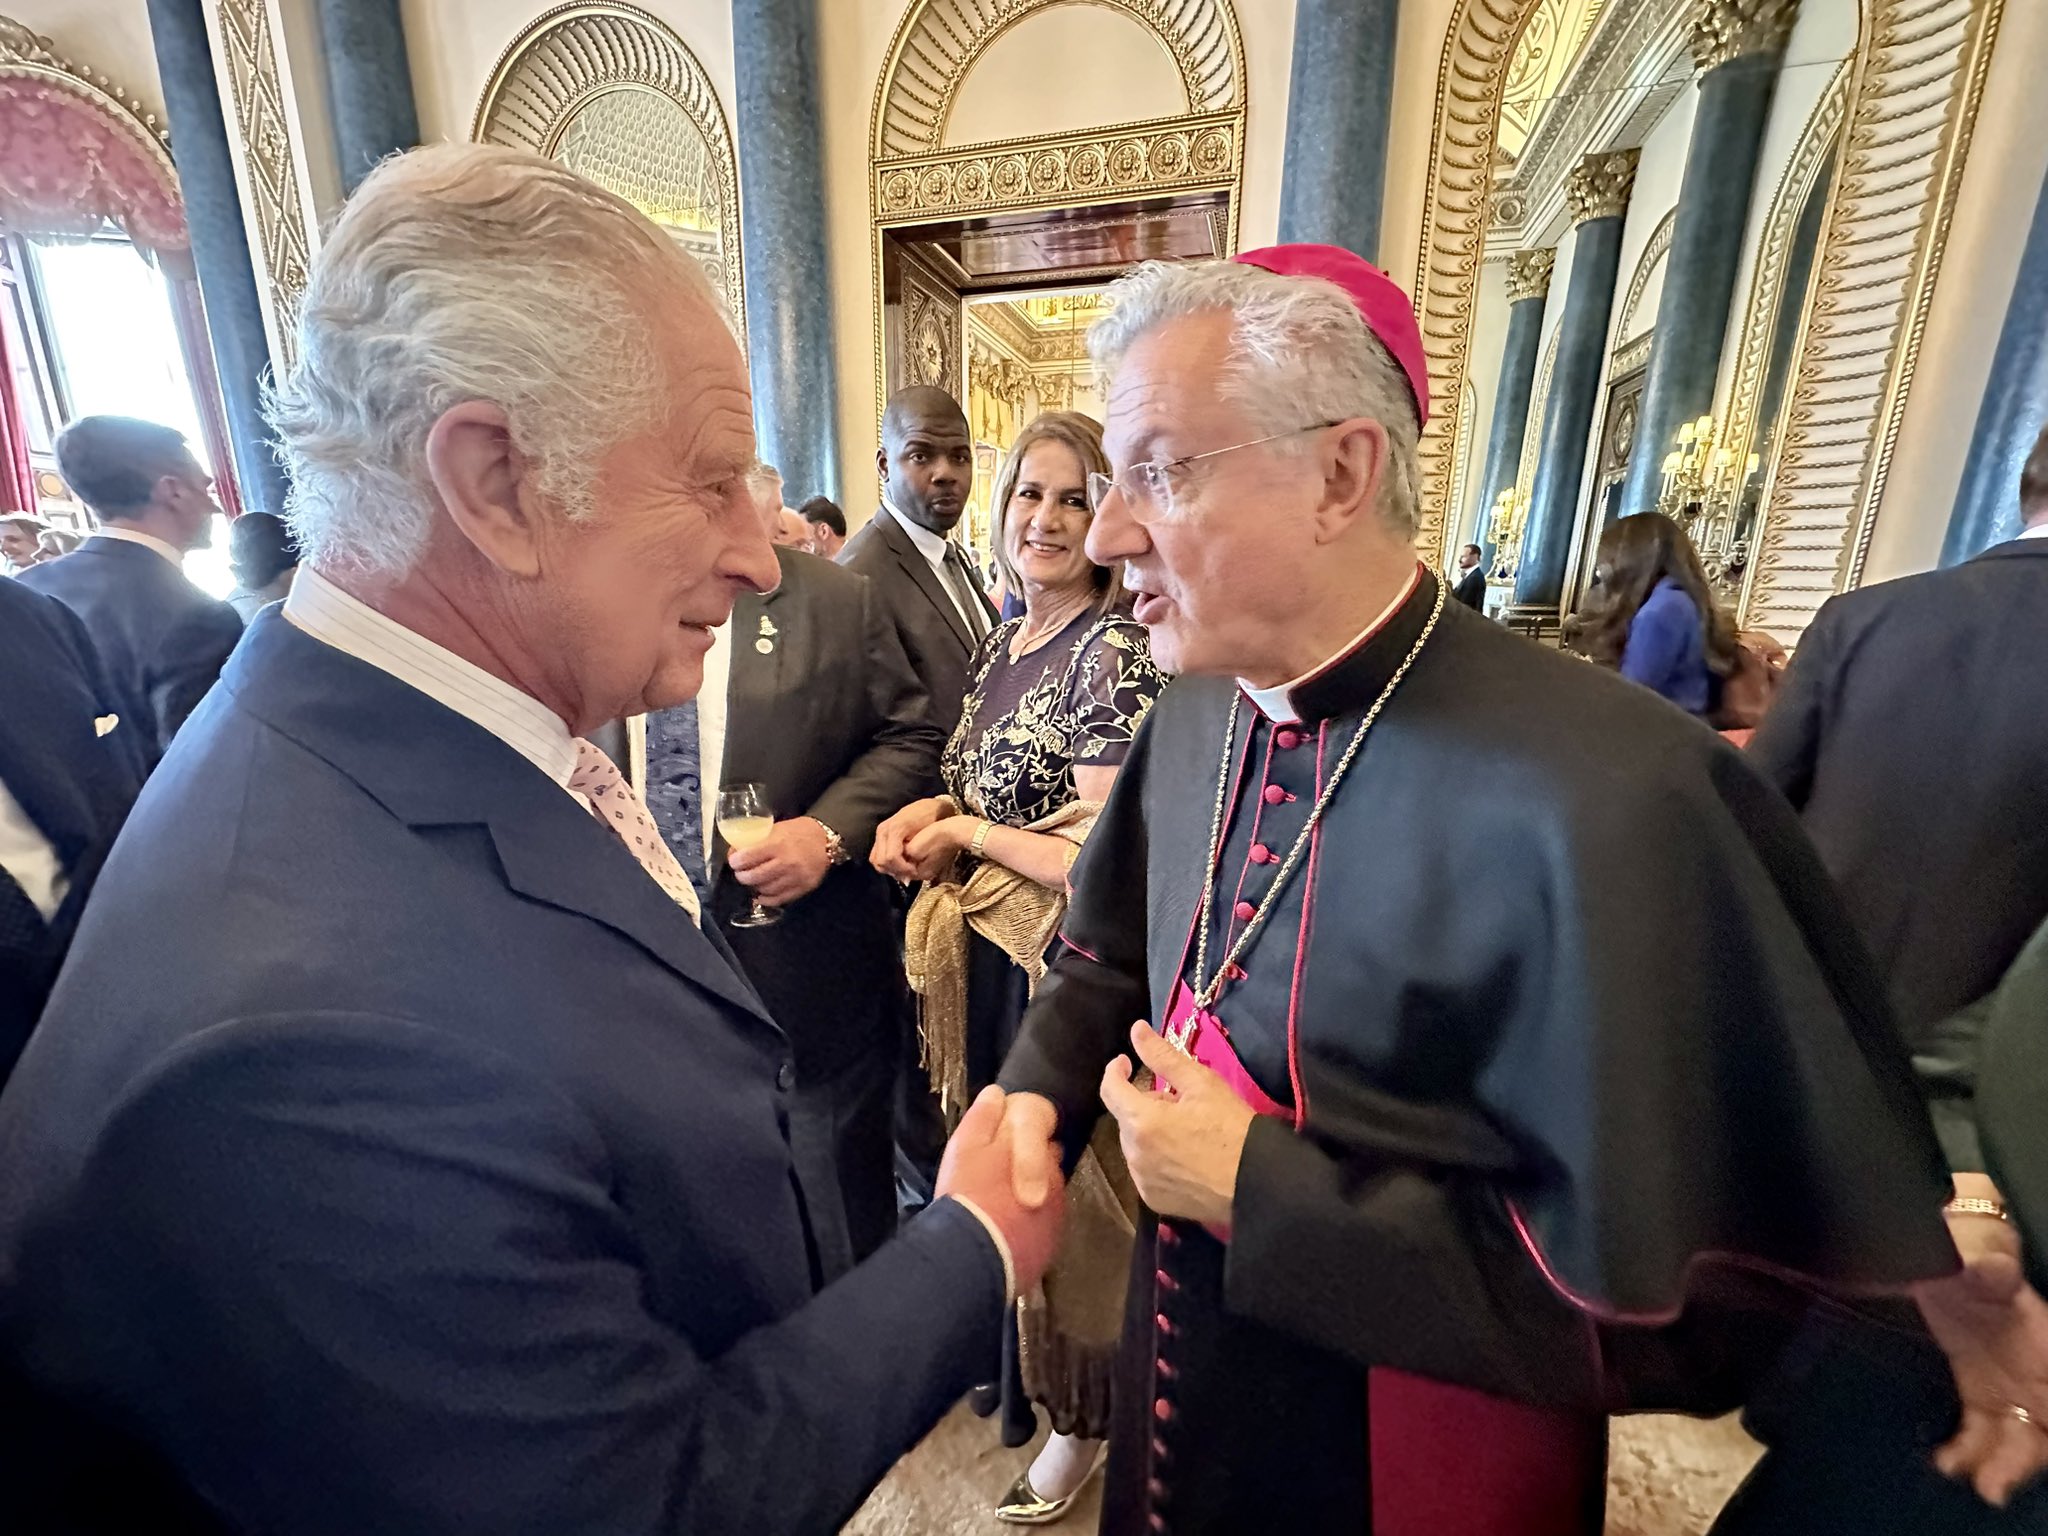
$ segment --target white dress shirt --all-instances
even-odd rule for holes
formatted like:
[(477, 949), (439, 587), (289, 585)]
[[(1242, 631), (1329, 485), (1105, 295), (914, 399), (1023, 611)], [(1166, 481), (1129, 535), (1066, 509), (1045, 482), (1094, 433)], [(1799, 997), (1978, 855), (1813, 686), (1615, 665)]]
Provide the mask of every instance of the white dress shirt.
[(2024, 529), (2018, 536), (2021, 539), (2048, 539), (2048, 519)]
[(168, 542), (151, 534), (111, 525), (103, 525), (95, 531), (93, 536), (136, 544), (153, 550), (181, 571), (184, 563), (184, 553)]
[(5, 785), (0, 781), (0, 868), (13, 878), (46, 921), (53, 919), (68, 889), (68, 880), (57, 852)]
[(1302, 719), (1292, 700), (1293, 691), (1354, 653), (1385, 625), (1409, 598), (1420, 581), (1423, 569), (1419, 562), (1410, 579), (1386, 608), (1355, 637), (1329, 658), (1295, 679), (1273, 688), (1259, 689), (1239, 678), (1239, 684), (1246, 697), (1274, 724), (1292, 724)]
[(498, 737), (566, 791), (577, 762), (577, 746), (563, 721), (538, 700), (360, 602), (307, 567), (302, 567), (283, 608), (285, 617), (307, 634), (400, 680)]
[(986, 614), (972, 614), (963, 606), (948, 566), (947, 555), (951, 540), (915, 522), (884, 497), (881, 505), (905, 530), (918, 550), (930, 564), (957, 613), (972, 634), (978, 636), (986, 633), (990, 625)]

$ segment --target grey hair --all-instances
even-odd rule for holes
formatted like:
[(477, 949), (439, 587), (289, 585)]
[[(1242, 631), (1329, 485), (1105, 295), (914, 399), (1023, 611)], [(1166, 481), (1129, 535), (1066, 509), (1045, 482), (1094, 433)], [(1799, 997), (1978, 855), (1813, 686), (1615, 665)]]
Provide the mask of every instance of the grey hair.
[(513, 443), (534, 464), (542, 497), (573, 520), (592, 515), (594, 466), (618, 442), (657, 423), (666, 401), (664, 364), (649, 333), (658, 298), (682, 282), (718, 306), (702, 270), (629, 203), (536, 154), (487, 146), (440, 144), (395, 157), (378, 167), (353, 195), (316, 258), (298, 319), (296, 361), (288, 377), (268, 393), (266, 412), (292, 480), (286, 516), (306, 559), (315, 566), (392, 580), (408, 572), (428, 542), (436, 505), (424, 462), (428, 433), (444, 412), (467, 401), (489, 401), (505, 410)]
[(1222, 387), (1267, 434), (1364, 417), (1380, 422), (1389, 436), (1389, 456), (1377, 511), (1393, 530), (1412, 540), (1418, 527), (1418, 410), (1408, 379), (1385, 346), (1371, 333), (1354, 301), (1337, 285), (1321, 278), (1281, 275), (1239, 262), (1209, 261), (1190, 263), (1145, 262), (1110, 288), (1114, 308), (1088, 332), (1088, 348), (1106, 393), (1128, 349), (1145, 333), (1170, 320), (1221, 310), (1232, 316), (1232, 342)]

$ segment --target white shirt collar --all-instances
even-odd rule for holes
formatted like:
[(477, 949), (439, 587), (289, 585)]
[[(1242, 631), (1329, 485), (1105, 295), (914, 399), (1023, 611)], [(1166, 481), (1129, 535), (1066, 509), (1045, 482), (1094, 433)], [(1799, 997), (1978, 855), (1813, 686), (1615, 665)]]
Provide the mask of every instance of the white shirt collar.
[(880, 504), (907, 532), (918, 549), (935, 569), (942, 569), (946, 556), (949, 541), (943, 536), (915, 522), (885, 497)]
[(94, 536), (140, 545), (155, 551), (174, 566), (182, 570), (185, 555), (173, 545), (157, 536), (135, 530), (108, 525), (103, 525), (95, 531)]
[(301, 567), (283, 607), (284, 616), (307, 634), (404, 682), (502, 740), (566, 790), (576, 765), (578, 749), (563, 720), (536, 699), (366, 605), (308, 567)]
[(1272, 688), (1258, 689), (1239, 678), (1239, 685), (1247, 698), (1274, 724), (1294, 724), (1302, 718), (1292, 699), (1293, 691), (1354, 653), (1385, 625), (1412, 595), (1421, 579), (1423, 568), (1419, 562), (1409, 580), (1390, 603), (1356, 636), (1328, 658), (1297, 678)]
[(2021, 539), (2048, 539), (2048, 519), (2024, 529), (2018, 536)]

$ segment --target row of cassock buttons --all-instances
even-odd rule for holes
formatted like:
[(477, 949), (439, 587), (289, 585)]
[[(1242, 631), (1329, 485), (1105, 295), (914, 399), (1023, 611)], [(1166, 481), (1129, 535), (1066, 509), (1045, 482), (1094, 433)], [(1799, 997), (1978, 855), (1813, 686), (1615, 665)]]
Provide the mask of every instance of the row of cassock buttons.
[(1166, 1478), (1172, 1454), (1170, 1439), (1178, 1411), (1172, 1399), (1179, 1370), (1167, 1356), (1179, 1329), (1169, 1313), (1180, 1284), (1170, 1272), (1180, 1237), (1170, 1224), (1162, 1220), (1157, 1225), (1158, 1265), (1155, 1274), (1155, 1385), (1157, 1394), (1152, 1408), (1155, 1422), (1151, 1445), (1151, 1470), (1147, 1486), (1150, 1531), (1163, 1534), (1169, 1529), (1167, 1513), (1170, 1493)]

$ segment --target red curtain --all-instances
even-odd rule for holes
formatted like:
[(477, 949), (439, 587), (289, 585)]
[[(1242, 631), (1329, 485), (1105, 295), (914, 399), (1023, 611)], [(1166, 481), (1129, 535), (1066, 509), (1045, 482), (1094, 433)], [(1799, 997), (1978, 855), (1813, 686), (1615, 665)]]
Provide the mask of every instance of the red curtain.
[(199, 285), (193, 276), (179, 274), (169, 262), (164, 263), (177, 331), (200, 417), (202, 436), (214, 470), (217, 499), (229, 518), (237, 518), (243, 512), (234, 458)]
[(26, 342), (15, 333), (12, 304), (0, 302), (0, 510), (35, 513), (40, 506), (29, 456), (26, 422), (22, 410), (14, 364)]

